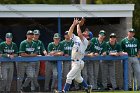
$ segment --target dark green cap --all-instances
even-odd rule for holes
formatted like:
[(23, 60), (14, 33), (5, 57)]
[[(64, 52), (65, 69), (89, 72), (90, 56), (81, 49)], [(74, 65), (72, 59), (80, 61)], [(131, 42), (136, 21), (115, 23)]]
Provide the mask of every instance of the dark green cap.
[(12, 33), (6, 33), (6, 36), (4, 37), (9, 38), (13, 38), (13, 37)]
[(132, 28), (128, 30), (130, 31), (128, 32), (134, 32), (136, 31)]
[(40, 31), (38, 30), (34, 30), (33, 34), (34, 33), (36, 35), (40, 35)]
[(110, 35), (110, 39), (112, 37), (116, 38), (116, 34), (115, 33), (111, 33)]
[(34, 35), (33, 31), (29, 30), (28, 30), (26, 34), (27, 35)]
[(105, 34), (107, 33), (103, 30), (100, 30), (99, 34), (103, 36), (107, 35)]
[(60, 37), (59, 33), (55, 33), (53, 38), (60, 38)]

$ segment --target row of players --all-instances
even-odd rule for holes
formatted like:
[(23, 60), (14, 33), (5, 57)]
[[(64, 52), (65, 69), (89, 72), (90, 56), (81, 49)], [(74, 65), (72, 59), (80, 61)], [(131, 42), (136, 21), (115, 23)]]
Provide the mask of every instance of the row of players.
[[(85, 55), (86, 56), (92, 57), (100, 55), (105, 56), (105, 55), (120, 56), (126, 54), (128, 54), (129, 58), (129, 88), (132, 88), (132, 73), (134, 70), (136, 78), (138, 78), (140, 78), (140, 71), (139, 62), (136, 55), (140, 55), (140, 45), (138, 41), (134, 36), (135, 34), (135, 30), (131, 28), (128, 32), (127, 37), (121, 40), (121, 44), (117, 42), (117, 37), (115, 33), (111, 33), (108, 42), (105, 42), (104, 40), (106, 36), (106, 32), (103, 30), (100, 31), (98, 37), (93, 37), (93, 35), (91, 31), (85, 30), (82, 34), (89, 40), (89, 44)], [(6, 33), (5, 39), (7, 39), (5, 41), (0, 43), (0, 56), (3, 57), (7, 57), (14, 58), (14, 57), (19, 55), (25, 57), (32, 57), (37, 56), (43, 54), (46, 56), (50, 55), (51, 56), (70, 56), (71, 54), (71, 50), (73, 46), (74, 43), (70, 38), (67, 30), (64, 34), (65, 40), (64, 40), (60, 42), (61, 38), (59, 34), (55, 33), (53, 38), (53, 42), (49, 43), (46, 51), (42, 41), (39, 40), (40, 32), (39, 30), (35, 30), (33, 31), (29, 30), (26, 35), (27, 39), (21, 42), (19, 49), (18, 49), (17, 45), (13, 42), (12, 41), (12, 37), (13, 39), (12, 33)], [(17, 75), (17, 91), (20, 91), (25, 89), (29, 84), (31, 81), (31, 91), (39, 91), (39, 85), (37, 79), (40, 67), (40, 62), (18, 62), (16, 63)], [(10, 91), (11, 83), (13, 78), (14, 64), (13, 62), (1, 62), (0, 65), (1, 69), (0, 70), (0, 79), (1, 77), (0, 86), (0, 90), (3, 91)], [(85, 66), (82, 72), (83, 78), (87, 81), (89, 81), (90, 85), (93, 85), (93, 89), (97, 89), (97, 81), (100, 61), (98, 60), (94, 62), (87, 61), (85, 62)], [(45, 72), (45, 83), (44, 90), (46, 91), (50, 91), (54, 89), (56, 88), (55, 84), (57, 80), (57, 69), (56, 62), (50, 62), (46, 61), (45, 64), (46, 69)], [(107, 87), (108, 69), (109, 71), (109, 75), (110, 79), (113, 89), (117, 88), (116, 84), (115, 73), (115, 62), (109, 61), (102, 61), (101, 65), (102, 73), (102, 83), (105, 89)], [(63, 83), (65, 82), (67, 73), (69, 72), (71, 66), (70, 62), (63, 62)], [(51, 79), (52, 74), (51, 90), (50, 89), (49, 87)], [(25, 79), (25, 72), (27, 76)], [(138, 80), (139, 85), (140, 80), (138, 79)]]

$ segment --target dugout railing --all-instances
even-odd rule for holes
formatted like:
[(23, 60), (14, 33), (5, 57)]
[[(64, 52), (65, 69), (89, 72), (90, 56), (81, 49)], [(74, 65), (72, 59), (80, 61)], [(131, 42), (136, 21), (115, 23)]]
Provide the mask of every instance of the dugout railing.
[[(10, 62), (8, 61), (17, 62), (33, 62), (37, 61), (36, 62), (41, 60), (50, 61), (57, 61), (58, 75), (58, 90), (61, 91), (62, 89), (62, 61), (70, 61), (71, 59), (70, 57), (60, 56), (56, 57), (52, 56), (39, 56), (35, 57), (18, 57), (12, 58), (14, 59), (0, 57), (0, 62), (7, 62), (5, 61)], [(112, 56), (105, 56), (89, 57), (84, 57), (83, 61), (84, 60), (123, 60), (123, 82), (124, 90), (127, 91), (128, 89), (128, 56), (126, 55), (124, 56), (120, 56), (116, 57)]]

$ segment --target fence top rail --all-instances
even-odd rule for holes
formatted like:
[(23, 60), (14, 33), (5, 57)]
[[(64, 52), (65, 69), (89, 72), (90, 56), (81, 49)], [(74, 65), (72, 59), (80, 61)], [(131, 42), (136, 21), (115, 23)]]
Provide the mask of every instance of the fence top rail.
[[(18, 62), (24, 62), (22, 61), (27, 62), (25, 61), (30, 62), (31, 62), (43, 60), (50, 61), (70, 61), (71, 59), (71, 57), (59, 56), (54, 56), (56, 57), (52, 56), (38, 56), (36, 57), (18, 57), (12, 58), (14, 59), (8, 58), (0, 57), (0, 61), (5, 62), (5, 61), (8, 62), (8, 61), (11, 62), (9, 61)], [(117, 56), (119, 57), (111, 56), (103, 56), (89, 57), (84, 57), (83, 60), (123, 60), (128, 59), (128, 56), (126, 55), (122, 56)]]

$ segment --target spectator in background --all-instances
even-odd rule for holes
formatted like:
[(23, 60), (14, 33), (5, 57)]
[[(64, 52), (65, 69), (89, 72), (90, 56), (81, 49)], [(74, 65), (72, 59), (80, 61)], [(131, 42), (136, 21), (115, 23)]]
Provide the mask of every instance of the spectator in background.
[[(50, 91), (49, 85), (51, 78), (51, 71), (53, 75), (52, 76), (51, 91), (55, 90), (57, 87), (56, 88), (55, 84), (57, 80), (57, 62), (56, 61), (54, 62), (48, 62), (47, 60), (46, 64), (45, 77), (45, 91), (48, 92)], [(55, 33), (53, 38), (53, 42), (49, 43), (48, 48), (48, 55), (53, 56), (63, 56), (64, 52), (64, 48), (62, 44), (60, 43), (60, 39), (61, 39), (59, 34), (57, 33)]]
[[(13, 78), (14, 67), (14, 63), (13, 62), (9, 62), (9, 61), (7, 62), (2, 62), (1, 65), (2, 82), (1, 82), (2, 84), (0, 85), (1, 87), (0, 86), (0, 91), (4, 93), (11, 93), (10, 91), (11, 85)], [(16, 56), (18, 56), (18, 49), (17, 45), (13, 42), (12, 41), (13, 38), (12, 33), (6, 33), (5, 39), (7, 40), (1, 43), (0, 44), (0, 56), (3, 57), (9, 58), (11, 59), (15, 57)]]

